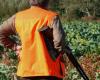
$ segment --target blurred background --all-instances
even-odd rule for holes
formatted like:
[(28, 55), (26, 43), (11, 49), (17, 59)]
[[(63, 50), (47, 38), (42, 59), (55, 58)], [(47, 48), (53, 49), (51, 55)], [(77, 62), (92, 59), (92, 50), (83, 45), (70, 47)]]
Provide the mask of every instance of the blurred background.
[[(57, 12), (60, 16), (62, 23), (64, 29), (66, 34), (66, 41), (69, 45), (74, 55), (77, 59), (81, 65), (84, 69), (90, 80), (100, 80), (100, 0), (51, 0), (49, 4), (49, 8), (52, 10)], [(16, 68), (18, 61), (17, 56), (14, 51), (4, 48), (0, 43), (0, 80), (17, 80), (16, 77), (16, 72), (17, 66)], [(6, 20), (10, 17), (15, 14), (19, 11), (29, 8), (28, 0), (0, 0), (0, 24), (2, 24), (2, 22)], [(65, 76), (64, 80), (83, 80), (76, 70), (65, 55), (64, 56), (65, 64), (66, 68), (65, 72), (66, 76)], [(17, 42), (19, 43), (20, 42), (18, 37), (14, 36), (10, 37)]]

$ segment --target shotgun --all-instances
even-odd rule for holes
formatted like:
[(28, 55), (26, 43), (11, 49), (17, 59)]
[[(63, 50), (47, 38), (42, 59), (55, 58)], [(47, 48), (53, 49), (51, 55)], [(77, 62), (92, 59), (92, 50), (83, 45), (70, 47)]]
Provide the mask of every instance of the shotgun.
[(88, 76), (86, 74), (80, 65), (77, 60), (74, 56), (69, 48), (70, 47), (66, 47), (66, 49), (64, 51), (71, 62), (79, 73), (83, 78), (85, 80), (89, 80)]
[[(66, 53), (67, 56), (71, 62), (80, 74), (83, 78), (85, 80), (89, 80), (88, 76), (86, 75), (84, 71), (80, 65), (77, 60), (72, 53), (70, 48), (67, 46), (66, 46), (64, 50), (63, 48), (63, 52)], [(54, 48), (51, 42), (50, 43), (50, 39), (46, 36), (46, 32), (45, 31), (47, 30), (42, 30), (44, 31), (41, 31), (43, 35), (44, 39), (46, 43), (47, 49), (48, 47), (49, 54), (53, 60), (57, 60), (55, 59), (59, 56), (57, 52)]]

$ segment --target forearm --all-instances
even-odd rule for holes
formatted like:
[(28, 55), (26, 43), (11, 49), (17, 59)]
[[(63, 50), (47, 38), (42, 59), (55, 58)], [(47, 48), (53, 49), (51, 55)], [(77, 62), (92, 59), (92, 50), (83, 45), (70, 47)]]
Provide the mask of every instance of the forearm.
[(63, 50), (65, 46), (65, 35), (64, 31), (62, 27), (62, 25), (58, 16), (56, 16), (54, 20), (54, 22), (52, 26), (53, 28), (53, 40), (55, 49), (59, 52), (63, 51)]

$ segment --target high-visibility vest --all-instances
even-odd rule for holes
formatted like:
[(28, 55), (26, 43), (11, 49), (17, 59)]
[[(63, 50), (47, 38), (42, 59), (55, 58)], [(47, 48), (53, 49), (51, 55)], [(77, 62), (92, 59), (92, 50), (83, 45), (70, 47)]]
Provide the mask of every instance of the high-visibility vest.
[(18, 66), (17, 75), (22, 77), (39, 76), (55, 76), (61, 78), (64, 76), (64, 71), (65, 69), (64, 65), (60, 60), (60, 55), (56, 60), (52, 60), (52, 59), (49, 54), (49, 52), (46, 46), (46, 44), (43, 37), (39, 31), (39, 29), (43, 28), (44, 27), (48, 27), (52, 21), (52, 18), (56, 15), (57, 15), (56, 13), (49, 11), (43, 9), (38, 7), (31, 7), (31, 8), (17, 13), (16, 16), (15, 20), (15, 24), (16, 30), (18, 34), (20, 37), (22, 45), (22, 49), (20, 53), (20, 60)]

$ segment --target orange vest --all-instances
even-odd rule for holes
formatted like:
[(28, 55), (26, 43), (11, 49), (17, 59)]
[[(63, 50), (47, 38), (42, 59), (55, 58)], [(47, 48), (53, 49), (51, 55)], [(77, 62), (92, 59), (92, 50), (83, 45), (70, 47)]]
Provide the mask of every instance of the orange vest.
[(64, 65), (60, 60), (60, 56), (54, 61), (49, 55), (49, 53), (46, 47), (46, 45), (43, 37), (39, 31), (38, 30), (44, 27), (46, 27), (50, 24), (52, 19), (56, 14), (50, 11), (45, 10), (38, 7), (31, 7), (31, 8), (24, 11), (22, 11), (16, 14), (15, 25), (18, 35), (19, 34), (22, 44), (22, 49), (20, 53), (20, 62), (19, 60), (17, 75), (22, 77), (35, 76), (55, 76), (61, 78), (63, 77), (64, 73), (64, 69), (65, 69)]

